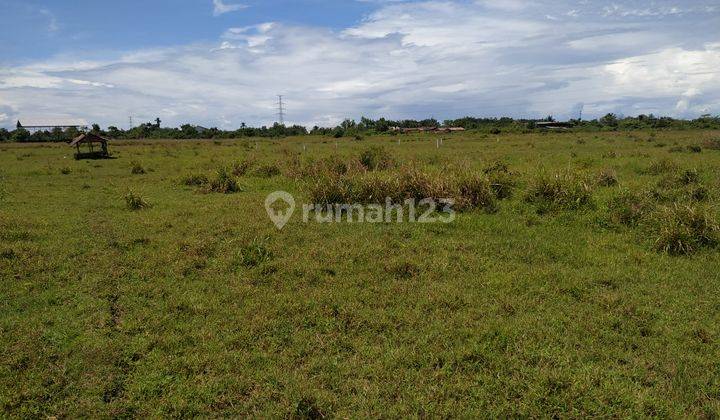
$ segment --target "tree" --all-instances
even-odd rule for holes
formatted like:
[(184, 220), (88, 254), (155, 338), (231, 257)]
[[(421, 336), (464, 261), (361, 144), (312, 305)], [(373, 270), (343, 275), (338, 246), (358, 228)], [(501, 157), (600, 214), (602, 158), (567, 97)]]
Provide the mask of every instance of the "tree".
[(92, 133), (99, 134), (101, 131), (100, 126), (97, 124), (92, 124)]
[(20, 121), (18, 120), (16, 125), (16, 129), (22, 129), (23, 127)]
[(618, 119), (616, 115), (612, 113), (608, 113), (608, 114), (601, 118), (599, 121), (601, 125), (611, 127), (616, 127), (618, 124)]
[(157, 117), (155, 121), (156, 123), (156, 128), (160, 128), (161, 121), (159, 117), (158, 118)]
[(117, 127), (113, 126), (109, 126), (108, 129), (108, 135), (113, 138), (118, 138), (122, 134), (120, 130)]
[(0, 142), (4, 141), (8, 141), (10, 138), (10, 134), (6, 129), (2, 128), (0, 128)]
[(17, 142), (27, 142), (30, 140), (31, 136), (29, 132), (23, 128), (22, 127), (12, 132), (11, 136), (11, 140)]

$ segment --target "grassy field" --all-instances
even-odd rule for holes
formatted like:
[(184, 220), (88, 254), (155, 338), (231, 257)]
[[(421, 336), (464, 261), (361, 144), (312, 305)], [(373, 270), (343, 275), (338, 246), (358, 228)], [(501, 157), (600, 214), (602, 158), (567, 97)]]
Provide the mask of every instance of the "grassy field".
[[(720, 132), (687, 131), (579, 134), (381, 136), (357, 140), (305, 137), (276, 140), (114, 142), (110, 147), (116, 160), (75, 161), (67, 145), (0, 144), (0, 402), (4, 416), (148, 416), (377, 417), (604, 416), (717, 417), (720, 413), (720, 270), (717, 223), (720, 191)], [(495, 187), (494, 174), (501, 173), (506, 194), (487, 198), (492, 205), (470, 206), (451, 224), (303, 223), (298, 213), (281, 232), (269, 221), (264, 205), (265, 196), (278, 189), (292, 192), (301, 204), (322, 193), (314, 183), (335, 176), (329, 167), (346, 161), (351, 168), (368, 149), (389, 163), (368, 174), (348, 172), (336, 176), (350, 183), (368, 183), (413, 170), (429, 174), (428, 180), (477, 174)], [(212, 192), (236, 186), (238, 191), (227, 194)]]

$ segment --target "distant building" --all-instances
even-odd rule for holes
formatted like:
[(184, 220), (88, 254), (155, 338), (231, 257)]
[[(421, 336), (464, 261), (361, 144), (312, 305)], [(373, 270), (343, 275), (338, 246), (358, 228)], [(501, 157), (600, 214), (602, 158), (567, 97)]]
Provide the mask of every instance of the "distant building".
[(50, 132), (56, 129), (64, 131), (70, 128), (73, 128), (82, 132), (88, 130), (88, 126), (83, 123), (78, 123), (74, 121), (48, 121), (36, 122), (34, 121), (30, 123), (22, 124), (21, 121), (17, 121), (16, 128), (19, 129), (23, 129), (31, 133), (43, 131), (48, 131)]
[(392, 127), (391, 131), (395, 132), (406, 133), (424, 132), (437, 133), (443, 133), (462, 132), (467, 131), (462, 127), (426, 127), (408, 128)]
[(558, 122), (554, 121), (550, 122), (542, 121), (544, 122), (535, 122), (536, 128), (546, 129), (565, 130), (574, 127), (574, 124), (569, 122)]

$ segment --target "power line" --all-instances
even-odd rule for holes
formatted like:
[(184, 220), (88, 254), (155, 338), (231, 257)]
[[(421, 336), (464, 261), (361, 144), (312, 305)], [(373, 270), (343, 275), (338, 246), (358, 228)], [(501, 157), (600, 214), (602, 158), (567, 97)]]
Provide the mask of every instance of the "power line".
[(285, 112), (283, 101), (283, 97), (282, 95), (278, 95), (278, 110), (279, 124), (284, 126)]

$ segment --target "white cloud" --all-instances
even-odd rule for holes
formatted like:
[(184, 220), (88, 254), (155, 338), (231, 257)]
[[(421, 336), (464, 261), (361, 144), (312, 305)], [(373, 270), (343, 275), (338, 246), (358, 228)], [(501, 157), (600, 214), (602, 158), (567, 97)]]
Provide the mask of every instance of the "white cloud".
[(248, 7), (247, 5), (241, 4), (226, 4), (221, 0), (213, 0), (213, 7), (214, 5), (213, 14), (215, 16), (219, 16), (226, 13), (238, 11)]
[[(597, 116), (606, 112), (671, 114), (686, 116), (720, 112), (720, 29), (711, 27), (696, 31), (697, 22), (678, 17), (666, 25), (656, 21), (637, 22), (637, 16), (603, 19), (601, 10), (585, 5), (542, 7), (535, 2), (518, 2), (501, 7), (489, 2), (430, 1), (417, 3), (387, 2), (357, 25), (338, 32), (326, 29), (268, 23), (227, 29), (214, 45), (200, 44), (110, 54), (102, 60), (90, 61), (81, 56), (66, 56), (0, 70), (0, 104), (13, 108), (0, 110), (10, 116), (76, 117), (105, 124), (124, 125), (128, 114), (147, 121), (159, 116), (168, 124), (194, 123), (232, 128), (242, 123), (269, 124), (274, 120), (276, 93), (286, 95), (290, 122), (327, 125), (349, 118), (386, 116), (390, 118), (457, 117), (467, 115), (576, 116), (577, 104), (584, 102), (587, 116)], [(549, 13), (563, 22), (550, 21), (544, 16)]]

